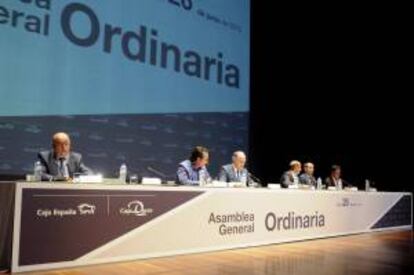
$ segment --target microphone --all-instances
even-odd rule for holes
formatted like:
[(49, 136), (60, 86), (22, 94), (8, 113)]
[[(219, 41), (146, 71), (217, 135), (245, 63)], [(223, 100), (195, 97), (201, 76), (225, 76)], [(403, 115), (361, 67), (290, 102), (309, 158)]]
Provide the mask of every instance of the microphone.
[(261, 186), (262, 184), (261, 180), (250, 172), (248, 173), (249, 177), (250, 177), (256, 182), (260, 184)]
[(149, 167), (148, 165), (147, 170), (155, 174), (163, 179), (166, 179), (167, 178), (166, 174), (165, 174), (157, 169), (154, 168), (150, 166)]

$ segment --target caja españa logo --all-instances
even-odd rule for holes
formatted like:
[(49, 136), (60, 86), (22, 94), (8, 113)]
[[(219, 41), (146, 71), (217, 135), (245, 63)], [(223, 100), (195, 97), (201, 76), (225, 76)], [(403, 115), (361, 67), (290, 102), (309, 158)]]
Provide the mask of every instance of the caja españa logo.
[(95, 213), (96, 207), (97, 206), (85, 203), (84, 203), (79, 205), (78, 204), (78, 208), (77, 206), (80, 215), (94, 215)]
[(57, 217), (61, 218), (69, 216), (84, 216), (95, 215), (96, 210), (96, 206), (92, 204), (88, 203), (81, 203), (75, 207), (63, 208), (56, 207), (52, 208), (41, 208), (36, 210), (36, 216), (43, 218)]

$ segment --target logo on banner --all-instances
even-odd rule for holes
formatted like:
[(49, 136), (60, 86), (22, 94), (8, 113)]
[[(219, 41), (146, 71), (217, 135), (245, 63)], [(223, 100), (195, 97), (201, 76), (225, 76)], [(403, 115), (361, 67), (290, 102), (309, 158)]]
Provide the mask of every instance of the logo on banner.
[(96, 206), (90, 204), (85, 203), (78, 205), (79, 214), (82, 215), (94, 215), (95, 213)]
[(360, 206), (363, 204), (361, 203), (354, 202), (349, 198), (346, 197), (342, 198), (341, 202), (339, 202), (335, 205), (338, 207), (353, 207)]
[(120, 210), (120, 214), (123, 215), (141, 216), (145, 216), (153, 212), (153, 209), (151, 208), (145, 208), (144, 203), (138, 200), (135, 200), (128, 203), (126, 208), (121, 208)]
[(62, 218), (68, 216), (80, 216), (91, 215), (95, 215), (96, 207), (95, 205), (87, 203), (82, 203), (77, 206), (77, 207), (68, 208), (62, 209), (64, 208), (51, 208), (37, 209), (35, 214), (39, 217), (45, 218), (54, 217), (58, 217)]

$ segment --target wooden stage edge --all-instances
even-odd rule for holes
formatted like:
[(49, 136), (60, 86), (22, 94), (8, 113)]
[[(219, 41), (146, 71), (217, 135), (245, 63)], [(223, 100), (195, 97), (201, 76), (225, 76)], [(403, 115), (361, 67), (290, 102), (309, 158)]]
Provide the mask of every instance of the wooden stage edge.
[(414, 267), (414, 231), (392, 231), (360, 234), (338, 237), (271, 245), (222, 251), (151, 259), (98, 265), (76, 268), (23, 273), (33, 275), (71, 275), (98, 274), (102, 275), (111, 274), (267, 274), (410, 274)]

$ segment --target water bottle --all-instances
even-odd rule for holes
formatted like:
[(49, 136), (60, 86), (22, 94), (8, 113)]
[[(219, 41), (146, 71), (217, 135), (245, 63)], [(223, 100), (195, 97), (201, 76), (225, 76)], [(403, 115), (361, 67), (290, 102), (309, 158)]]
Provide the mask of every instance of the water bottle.
[(368, 179), (366, 179), (365, 182), (365, 191), (368, 192), (370, 191), (370, 183)]
[(340, 179), (339, 178), (337, 186), (337, 190), (342, 190), (343, 189), (342, 180)]
[(199, 172), (199, 186), (203, 186), (207, 183), (206, 180), (207, 180), (206, 178), (206, 174), (204, 169), (201, 169)]
[(322, 179), (319, 177), (318, 176), (317, 183), (317, 190), (321, 190), (322, 188)]
[(240, 182), (241, 182), (243, 186), (247, 186), (247, 175), (245, 173), (242, 173), (241, 177), (240, 175)]
[(43, 171), (42, 166), (40, 161), (36, 161), (34, 165), (34, 180), (37, 181), (41, 181), (42, 169)]
[(127, 174), (127, 167), (125, 163), (124, 163), (120, 166), (119, 173), (119, 181), (122, 181), (120, 182), (124, 183), (126, 182)]

